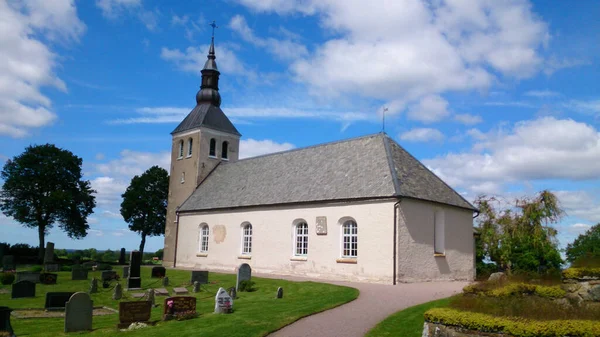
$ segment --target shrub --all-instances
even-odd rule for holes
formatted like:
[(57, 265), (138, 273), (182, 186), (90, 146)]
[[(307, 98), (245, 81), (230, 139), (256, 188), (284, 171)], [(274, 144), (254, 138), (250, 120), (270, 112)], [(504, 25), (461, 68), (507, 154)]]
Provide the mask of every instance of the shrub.
[(112, 270), (112, 266), (108, 264), (102, 263), (101, 263), (97, 265), (97, 270), (103, 271), (106, 270)]
[(10, 272), (3, 272), (0, 277), (0, 282), (4, 285), (10, 285), (14, 282), (15, 278), (15, 277), (14, 273)]
[(36, 265), (32, 266), (30, 270), (34, 272), (41, 272), (43, 269), (44, 268), (40, 265)]
[(564, 336), (579, 337), (587, 337), (600, 336), (600, 322), (589, 320), (556, 320), (540, 321), (521, 319), (523, 318), (514, 319), (464, 311), (448, 308), (434, 308), (427, 311), (424, 315), (426, 320), (431, 322), (454, 326), (462, 327), (468, 329), (489, 332), (499, 332), (516, 337), (532, 337), (536, 336), (545, 337), (560, 337)]
[(580, 279), (587, 276), (588, 277), (600, 277), (600, 268), (584, 267), (582, 268), (569, 268), (565, 270), (564, 270), (562, 274), (565, 279)]
[(248, 280), (243, 280), (245, 281), (241, 281), (239, 284), (238, 290), (241, 292), (243, 291), (248, 292), (252, 292), (256, 290), (254, 287), (255, 283), (254, 281)]
[(566, 292), (559, 285), (547, 286), (535, 284), (516, 282), (481, 282), (469, 285), (463, 288), (463, 292), (466, 294), (470, 294), (483, 295), (493, 297), (503, 297), (529, 295), (536, 295), (549, 298), (556, 298), (565, 296)]
[(61, 271), (72, 271), (72, 267), (70, 266), (62, 265), (60, 268)]

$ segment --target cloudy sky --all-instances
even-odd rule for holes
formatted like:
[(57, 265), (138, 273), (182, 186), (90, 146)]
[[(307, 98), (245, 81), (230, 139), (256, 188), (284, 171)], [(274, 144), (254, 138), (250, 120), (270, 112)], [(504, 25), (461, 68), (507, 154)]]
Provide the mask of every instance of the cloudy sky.
[[(557, 193), (568, 216), (558, 225), (562, 245), (600, 220), (600, 135), (599, 131), (600, 99), (597, 82), (600, 74), (600, 1), (453, 0), (368, 0), (253, 0), (193, 1), (97, 0), (91, 1), (0, 0), (0, 162), (19, 154), (30, 144), (53, 143), (83, 158), (85, 174), (98, 193), (95, 213), (89, 220), (92, 229), (84, 240), (73, 241), (56, 229), (47, 238), (61, 248), (134, 249), (140, 239), (128, 229), (119, 214), (120, 196), (133, 176), (156, 164), (169, 168), (170, 133), (193, 107), (210, 39), (212, 19), (217, 21), (216, 50), (221, 76), (222, 108), (243, 135), (240, 153), (245, 157), (380, 132), (385, 108), (385, 131), (469, 200), (482, 193), (511, 197), (529, 195), (546, 188)], [(36, 230), (26, 229), (0, 214), (1, 241), (37, 244)], [(147, 252), (162, 248), (161, 237), (148, 240)]]

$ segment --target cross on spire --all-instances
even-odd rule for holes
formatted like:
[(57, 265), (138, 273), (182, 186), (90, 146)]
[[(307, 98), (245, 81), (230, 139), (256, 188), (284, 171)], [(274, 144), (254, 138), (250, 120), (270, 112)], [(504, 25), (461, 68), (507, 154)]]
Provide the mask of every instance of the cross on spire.
[(218, 27), (213, 19), (213, 22), (210, 24), (208, 25), (212, 27), (212, 37), (214, 40), (214, 36), (215, 28), (219, 28)]

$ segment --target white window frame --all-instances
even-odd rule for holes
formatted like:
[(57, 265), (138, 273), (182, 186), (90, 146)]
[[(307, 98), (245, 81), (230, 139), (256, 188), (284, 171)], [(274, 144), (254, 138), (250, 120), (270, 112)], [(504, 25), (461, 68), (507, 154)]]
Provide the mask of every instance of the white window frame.
[(356, 221), (352, 219), (347, 219), (342, 222), (341, 228), (341, 254), (342, 258), (357, 258), (358, 234), (358, 226)]
[(445, 215), (444, 210), (438, 209), (434, 213), (434, 254), (439, 255), (445, 255)]
[(242, 227), (242, 245), (241, 254), (244, 255), (251, 255), (252, 253), (252, 241), (253, 231), (252, 224), (248, 223), (245, 223)]
[(201, 224), (200, 226), (199, 241), (199, 252), (202, 253), (208, 253), (209, 245), (209, 240), (210, 230), (208, 225), (206, 224)]
[(184, 150), (184, 142), (185, 141), (181, 140), (179, 142), (179, 150), (177, 159), (179, 159), (183, 158)]
[(186, 158), (188, 158), (192, 156), (193, 150), (193, 140), (194, 139), (190, 138), (188, 140), (188, 152)]
[(294, 256), (308, 256), (309, 232), (309, 228), (307, 222), (302, 219), (295, 224), (294, 229)]
[[(209, 141), (209, 157), (216, 158), (217, 154), (217, 150), (216, 145), (217, 143), (215, 138), (211, 138)], [(214, 142), (214, 148), (212, 145)], [(213, 152), (212, 154), (210, 153)]]

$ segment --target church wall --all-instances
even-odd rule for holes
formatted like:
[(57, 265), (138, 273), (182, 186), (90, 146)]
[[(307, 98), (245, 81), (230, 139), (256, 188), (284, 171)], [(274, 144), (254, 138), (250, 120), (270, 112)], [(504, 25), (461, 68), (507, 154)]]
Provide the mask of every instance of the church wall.
[[(241, 211), (233, 211), (180, 216), (176, 267), (200, 268), (215, 271), (234, 272), (236, 267), (243, 263), (249, 263), (255, 272), (305, 276), (326, 279), (392, 283), (393, 263), (393, 201), (377, 201), (379, 202), (346, 203), (326, 206), (280, 207), (270, 207)], [(353, 261), (349, 259), (341, 260), (341, 219), (351, 216), (358, 224), (358, 257)], [(304, 261), (299, 261), (294, 255), (294, 221), (304, 219), (309, 227), (309, 251)], [(251, 259), (240, 259), (242, 242), (242, 224), (250, 222), (253, 227), (253, 248)], [(208, 224), (210, 229), (209, 249), (208, 254), (199, 254), (199, 226), (203, 223)], [(316, 235), (316, 219), (319, 215), (327, 217), (327, 235)]]
[[(398, 215), (398, 281), (405, 282), (440, 280), (474, 280), (474, 251), (472, 211), (445, 205), (411, 199), (403, 199), (400, 205)], [(444, 215), (445, 251), (443, 256), (434, 256), (434, 228), (436, 211), (443, 211)]]

